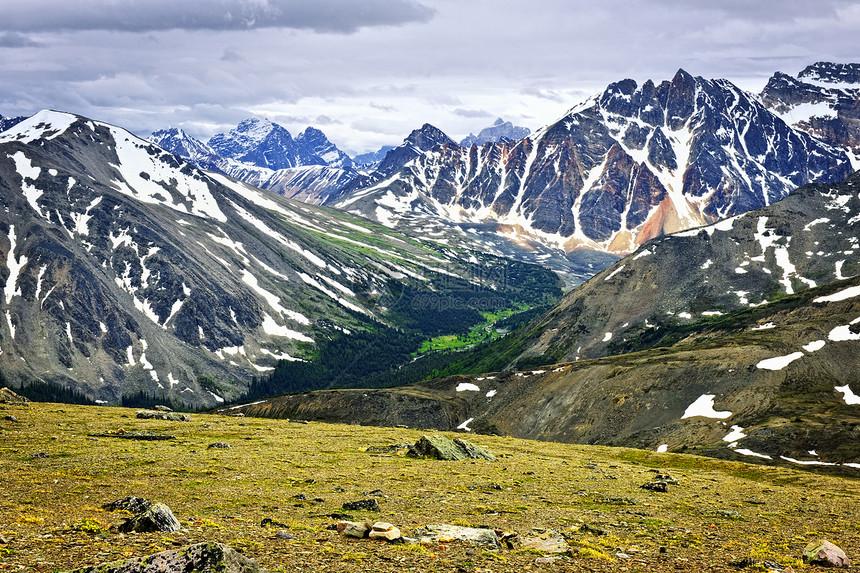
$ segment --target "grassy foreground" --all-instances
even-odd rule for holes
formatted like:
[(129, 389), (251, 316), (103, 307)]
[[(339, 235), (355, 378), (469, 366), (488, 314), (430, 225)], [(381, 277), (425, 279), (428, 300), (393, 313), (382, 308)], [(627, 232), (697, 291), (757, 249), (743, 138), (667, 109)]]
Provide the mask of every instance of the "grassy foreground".
[[(225, 542), (257, 560), (269, 571), (449, 571), (453, 572), (560, 571), (735, 571), (729, 564), (750, 557), (752, 563), (772, 562), (796, 570), (813, 570), (798, 560), (805, 544), (822, 536), (842, 547), (854, 561), (860, 559), (860, 480), (690, 456), (614, 448), (535, 442), (491, 436), (471, 436), (499, 457), (499, 462), (441, 462), (366, 451), (368, 447), (415, 442), (422, 434), (420, 430), (318, 424), (194, 414), (191, 422), (139, 421), (129, 409), (31, 403), (28, 407), (0, 406), (0, 536), (0, 570), (49, 572), (150, 554), (164, 549), (208, 540)], [(337, 513), (394, 523), (407, 535), (420, 526), (440, 523), (489, 527), (526, 534), (533, 528), (553, 529), (566, 534), (570, 551), (548, 564), (533, 550), (516, 549), (493, 553), (461, 544), (401, 545), (343, 538), (328, 529)], [(176, 534), (113, 534), (106, 529), (124, 516), (102, 510), (101, 505), (131, 494), (168, 504), (184, 527)], [(120, 431), (166, 432), (177, 437), (161, 442), (90, 436)], [(381, 512), (343, 512), (342, 503), (366, 498), (378, 489)], [(658, 472), (669, 474), (680, 482), (664, 494), (639, 488)], [(229, 443), (231, 449), (208, 449), (217, 441)], [(266, 518), (279, 525), (262, 528)], [(760, 564), (746, 570), (765, 570)]]

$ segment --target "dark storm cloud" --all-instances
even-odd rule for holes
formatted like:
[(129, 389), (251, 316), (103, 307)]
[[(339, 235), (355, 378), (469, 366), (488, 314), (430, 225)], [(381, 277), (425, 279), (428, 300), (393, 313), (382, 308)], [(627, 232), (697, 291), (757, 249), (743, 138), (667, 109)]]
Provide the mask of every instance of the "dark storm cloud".
[(428, 22), (433, 16), (433, 10), (413, 0), (224, 0), (216, 2), (208, 0), (148, 0), (141, 2), (125, 0), (94, 0), (70, 2), (66, 0), (30, 0), (4, 6), (0, 29), (19, 32), (64, 31), (93, 31), (151, 32), (176, 29), (189, 30), (229, 31), (265, 28), (307, 29), (319, 32), (352, 33), (363, 27), (395, 26), (413, 22)]

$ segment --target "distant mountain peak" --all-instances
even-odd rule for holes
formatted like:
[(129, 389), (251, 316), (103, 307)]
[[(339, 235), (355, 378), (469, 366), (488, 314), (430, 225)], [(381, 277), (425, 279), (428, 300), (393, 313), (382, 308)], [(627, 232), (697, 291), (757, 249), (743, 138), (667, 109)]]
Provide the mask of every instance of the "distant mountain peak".
[(461, 141), (460, 145), (464, 147), (468, 147), (474, 144), (479, 145), (489, 142), (517, 141), (528, 136), (531, 132), (528, 128), (515, 126), (510, 121), (506, 121), (499, 116), (492, 125), (481, 130), (478, 135), (472, 133)]

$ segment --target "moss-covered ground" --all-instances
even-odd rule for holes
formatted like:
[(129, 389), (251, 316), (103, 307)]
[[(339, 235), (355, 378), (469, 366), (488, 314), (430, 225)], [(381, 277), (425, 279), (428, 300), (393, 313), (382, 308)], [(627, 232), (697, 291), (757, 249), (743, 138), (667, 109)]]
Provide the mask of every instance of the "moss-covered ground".
[[(499, 462), (441, 462), (367, 451), (368, 447), (414, 442), (423, 432), (405, 428), (376, 428), (193, 414), (191, 422), (140, 421), (130, 409), (35, 403), (28, 406), (0, 406), (0, 536), (0, 570), (52, 572), (151, 553), (200, 541), (220, 541), (235, 547), (273, 571), (449, 571), (454, 572), (559, 571), (727, 571), (746, 558), (754, 571), (767, 561), (799, 571), (814, 569), (798, 561), (807, 542), (823, 537), (841, 546), (855, 560), (860, 557), (860, 480), (676, 454), (662, 454), (628, 449), (536, 442), (490, 436), (470, 436), (499, 457)], [(340, 537), (329, 528), (344, 513), (355, 519), (388, 520), (408, 535), (422, 525), (444, 523), (526, 533), (533, 528), (555, 529), (566, 535), (570, 550), (551, 563), (542, 563), (542, 553), (518, 548), (493, 553), (461, 544), (399, 545)], [(101, 506), (129, 494), (168, 504), (184, 527), (179, 533), (115, 534), (108, 529), (125, 516), (101, 510)], [(378, 489), (380, 513), (344, 512), (342, 503), (366, 498)], [(150, 442), (92, 435), (120, 432), (163, 432), (176, 438)], [(665, 494), (639, 488), (660, 472), (679, 480)], [(213, 442), (227, 442), (229, 449), (208, 449)], [(275, 527), (260, 526), (268, 517)]]

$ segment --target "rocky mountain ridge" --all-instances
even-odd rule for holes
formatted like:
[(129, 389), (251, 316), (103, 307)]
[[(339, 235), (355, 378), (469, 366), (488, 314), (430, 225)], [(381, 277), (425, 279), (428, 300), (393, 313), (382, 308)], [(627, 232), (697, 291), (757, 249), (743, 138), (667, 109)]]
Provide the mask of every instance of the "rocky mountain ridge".
[(670, 82), (637, 84), (631, 79), (612, 84), (601, 94), (572, 109), (563, 119), (518, 142), (492, 143), (467, 148), (445, 143), (424, 154), (383, 181), (351, 191), (332, 205), (395, 226), (406, 213), (456, 224), (495, 223), (499, 234), (524, 243), (543, 243), (564, 251), (591, 249), (623, 254), (631, 252), (650, 238), (708, 223), (775, 202), (800, 185), (813, 181), (840, 181), (852, 171), (847, 154), (787, 125), (755, 99), (726, 80), (705, 80), (680, 70)]

